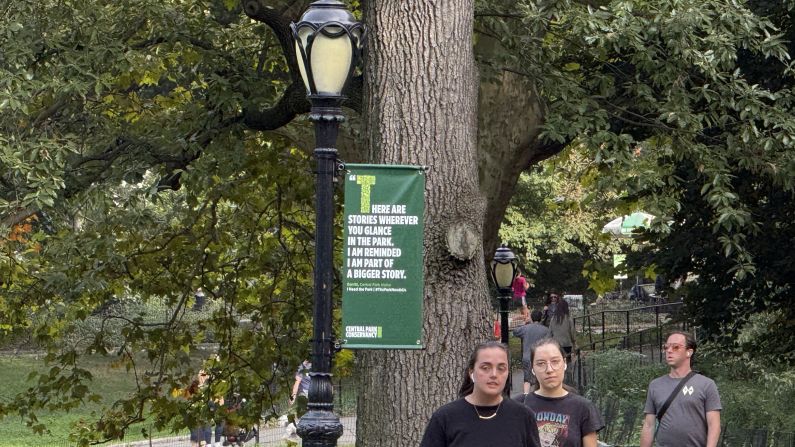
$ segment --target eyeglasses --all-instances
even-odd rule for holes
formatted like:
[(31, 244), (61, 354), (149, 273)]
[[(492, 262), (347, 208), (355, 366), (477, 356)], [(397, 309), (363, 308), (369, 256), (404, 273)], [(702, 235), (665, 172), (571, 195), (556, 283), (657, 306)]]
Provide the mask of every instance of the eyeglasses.
[(557, 358), (559, 359), (555, 359), (548, 361), (542, 361), (534, 362), (534, 367), (545, 372), (549, 366), (554, 371), (558, 370), (563, 367), (565, 363), (562, 358)]
[(667, 343), (662, 345), (662, 350), (665, 351), (671, 350), (673, 352), (677, 352), (683, 349), (685, 349), (685, 346), (681, 344), (673, 343)]

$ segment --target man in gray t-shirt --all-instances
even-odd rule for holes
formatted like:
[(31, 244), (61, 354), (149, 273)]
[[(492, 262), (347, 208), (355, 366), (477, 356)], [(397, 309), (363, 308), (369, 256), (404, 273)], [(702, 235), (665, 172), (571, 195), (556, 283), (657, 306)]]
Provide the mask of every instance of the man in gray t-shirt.
[(535, 383), (535, 378), (532, 374), (531, 355), (531, 347), (538, 341), (545, 338), (551, 337), (551, 332), (547, 327), (540, 323), (543, 316), (542, 312), (538, 310), (534, 310), (530, 316), (532, 322), (519, 327), (515, 328), (513, 332), (514, 336), (521, 337), (523, 349), (522, 361), (524, 373), (524, 377), (523, 390), (524, 394), (529, 394), (531, 383)]
[(666, 361), (671, 369), (670, 374), (654, 379), (649, 385), (644, 412), (646, 414), (641, 435), (640, 447), (651, 447), (653, 442), (658, 447), (716, 447), (720, 433), (720, 412), (722, 408), (717, 387), (714, 381), (699, 374), (693, 375), (673, 400), (661, 419), (657, 422), (657, 414), (673, 391), (680, 389), (680, 381), (691, 371), (690, 363), (697, 345), (690, 334), (682, 332), (673, 332), (663, 348), (666, 355)]

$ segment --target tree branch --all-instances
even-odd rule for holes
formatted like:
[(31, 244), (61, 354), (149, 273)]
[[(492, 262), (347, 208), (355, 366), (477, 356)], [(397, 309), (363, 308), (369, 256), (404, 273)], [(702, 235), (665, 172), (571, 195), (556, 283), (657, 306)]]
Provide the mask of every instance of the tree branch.
[(268, 26), (274, 33), (281, 47), (294, 83), (302, 83), (295, 53), (294, 43), (289, 24), (299, 18), (289, 16), (282, 13), (270, 6), (262, 4), (261, 0), (242, 0), (243, 8), (247, 16)]
[(310, 104), (306, 96), (306, 90), (302, 81), (299, 83), (293, 82), (287, 89), (277, 103), (269, 109), (259, 110), (245, 109), (243, 113), (242, 121), (244, 125), (253, 130), (275, 130), (289, 123), (296, 115), (309, 112), (310, 108)]

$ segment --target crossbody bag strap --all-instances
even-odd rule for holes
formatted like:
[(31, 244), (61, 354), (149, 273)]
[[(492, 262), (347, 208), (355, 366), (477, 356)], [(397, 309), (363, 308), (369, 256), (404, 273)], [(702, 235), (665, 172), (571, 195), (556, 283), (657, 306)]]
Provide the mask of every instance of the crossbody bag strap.
[(659, 423), (669, 407), (673, 401), (682, 390), (686, 384), (693, 376), (698, 372), (691, 370), (686, 376), (682, 378), (678, 384), (674, 389), (656, 415), (657, 422), (655, 431), (654, 436), (656, 438), (657, 431), (659, 428)]
[(658, 412), (656, 416), (657, 420), (660, 421), (669, 407), (673, 401), (682, 390), (686, 384), (697, 372), (691, 370), (685, 377), (681, 379), (679, 383), (674, 389)]

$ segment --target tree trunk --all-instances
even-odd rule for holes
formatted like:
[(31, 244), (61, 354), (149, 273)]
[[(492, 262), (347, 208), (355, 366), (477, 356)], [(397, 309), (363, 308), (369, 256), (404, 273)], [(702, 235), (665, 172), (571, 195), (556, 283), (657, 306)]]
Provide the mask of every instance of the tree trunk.
[(487, 338), (491, 316), (483, 264), (482, 233), (485, 204), (478, 186), (477, 123), (477, 77), (472, 46), (473, 1), (398, 2), (389, 0), (375, 0), (366, 4), (365, 17), (370, 31), (366, 66), (364, 119), (370, 160), (381, 163), (426, 165), (430, 167), (426, 182), (424, 338), (425, 351), (359, 351), (357, 358), (358, 395), (357, 446), (417, 446), (433, 409), (455, 398), (463, 375), (468, 355), (476, 343)]

